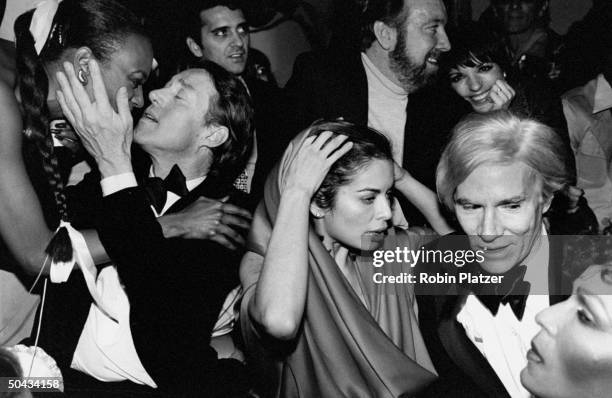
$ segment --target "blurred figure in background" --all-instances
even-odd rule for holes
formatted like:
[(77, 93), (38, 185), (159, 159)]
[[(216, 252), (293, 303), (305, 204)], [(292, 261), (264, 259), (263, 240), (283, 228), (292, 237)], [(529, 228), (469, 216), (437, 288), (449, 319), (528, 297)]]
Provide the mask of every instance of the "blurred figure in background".
[(479, 18), (490, 30), (496, 33), (497, 38), (503, 46), (508, 63), (512, 67), (507, 72), (514, 77), (527, 82), (544, 79), (554, 85), (562, 73), (558, 60), (563, 45), (562, 38), (549, 27), (549, 0), (491, 0), (491, 7)]

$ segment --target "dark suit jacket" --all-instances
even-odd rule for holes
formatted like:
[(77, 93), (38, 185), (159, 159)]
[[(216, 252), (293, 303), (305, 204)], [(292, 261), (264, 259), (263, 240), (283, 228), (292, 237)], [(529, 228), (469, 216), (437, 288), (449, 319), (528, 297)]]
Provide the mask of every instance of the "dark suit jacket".
[[(211, 397), (235, 396), (246, 388), (246, 379), (243, 365), (233, 360), (218, 360), (216, 352), (210, 346), (210, 335), (225, 298), (231, 289), (238, 285), (238, 268), (242, 253), (229, 250), (211, 241), (176, 238), (165, 239), (142, 188), (138, 187), (123, 189), (102, 199), (97, 173), (92, 173), (80, 184), (70, 190), (70, 207), (77, 219), (74, 223), (76, 227), (85, 227), (92, 219), (102, 242), (118, 271), (119, 276), (130, 301), (130, 323), (135, 346), (142, 364), (157, 384), (160, 392), (198, 396), (204, 390)], [(80, 273), (74, 272), (67, 284), (52, 287), (45, 313), (41, 346), (57, 359), (61, 368), (68, 369), (92, 301)], [(208, 177), (204, 182), (174, 204), (167, 213), (180, 211), (201, 196), (220, 198), (232, 192), (232, 188), (220, 184)], [(148, 171), (147, 162), (135, 168), (136, 174), (142, 176), (144, 169)], [(106, 383), (112, 391), (112, 383)]]
[[(493, 369), (467, 336), (463, 327), (456, 319), (470, 292), (465, 286), (440, 286), (444, 293), (440, 290), (433, 292), (431, 286), (417, 285), (417, 298), (419, 309), (419, 324), (427, 347), (435, 367), (439, 374), (439, 379), (419, 396), (424, 397), (437, 397), (441, 396), (456, 397), (510, 397)], [(564, 262), (564, 242), (557, 236), (549, 240), (549, 273), (548, 284), (551, 306), (566, 299), (571, 285), (561, 266)], [(468, 249), (470, 246), (466, 235), (452, 234), (441, 238), (430, 245), (429, 249), (450, 250)], [(417, 265), (417, 273), (426, 272), (431, 275), (437, 273), (454, 275), (461, 270), (452, 264), (427, 263)]]
[[(291, 109), (287, 116), (288, 130), (295, 134), (318, 119), (334, 119), (341, 117), (356, 124), (367, 125), (368, 119), (368, 92), (367, 79), (359, 51), (346, 53), (329, 51), (320, 53), (304, 53), (296, 59), (292, 76), (285, 88), (286, 93)], [(457, 120), (456, 109), (450, 100), (454, 94), (449, 91), (447, 85), (435, 84), (409, 96), (405, 129), (403, 166), (417, 179), (435, 191), (435, 170), (443, 148), (447, 141), (449, 133)], [(406, 217), (411, 224), (421, 225), (425, 223), (424, 217), (400, 195), (399, 199)]]

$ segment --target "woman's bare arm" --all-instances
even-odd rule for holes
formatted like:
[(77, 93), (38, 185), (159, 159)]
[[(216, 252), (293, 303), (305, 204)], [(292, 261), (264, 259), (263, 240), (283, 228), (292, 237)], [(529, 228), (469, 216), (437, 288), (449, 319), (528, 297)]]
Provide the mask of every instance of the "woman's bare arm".
[[(306, 139), (290, 167), (281, 196), (278, 212), (255, 291), (248, 308), (251, 318), (269, 335), (282, 340), (289, 340), (295, 337), (302, 320), (307, 291), (308, 271), (308, 247), (309, 211), (311, 199), (333, 163), (352, 147), (352, 143), (345, 143), (346, 136), (337, 136), (324, 145), (331, 136), (330, 132), (325, 132), (316, 137), (310, 137)], [(243, 260), (243, 267), (254, 267), (253, 261), (260, 260), (251, 256)], [(248, 272), (242, 272), (243, 282)]]
[[(0, 83), (0, 144), (0, 233), (11, 251), (27, 273), (38, 273), (46, 258), (45, 249), (53, 234), (46, 224), (40, 203), (27, 174), (22, 155), (22, 124), (20, 110), (12, 89), (4, 83)], [(87, 242), (92, 252), (93, 257), (101, 262), (109, 261), (104, 252), (98, 252), (100, 245), (95, 232), (91, 231), (86, 235), (92, 240)], [(49, 274), (47, 266), (45, 274)]]
[(435, 231), (440, 235), (444, 235), (453, 231), (444, 218), (441, 213), (438, 198), (434, 192), (411, 176), (406, 170), (395, 164), (395, 188), (411, 202), (425, 217)]

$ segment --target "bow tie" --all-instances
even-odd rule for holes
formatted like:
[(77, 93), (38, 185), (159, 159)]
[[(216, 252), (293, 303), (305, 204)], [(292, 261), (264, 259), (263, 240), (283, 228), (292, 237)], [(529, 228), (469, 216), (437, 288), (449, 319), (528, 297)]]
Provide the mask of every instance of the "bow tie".
[(164, 180), (159, 177), (150, 177), (145, 180), (143, 186), (151, 204), (154, 207), (158, 214), (162, 211), (165, 205), (168, 191), (172, 192), (181, 197), (187, 195), (189, 191), (186, 185), (186, 180), (178, 165), (174, 165), (167, 177)]
[[(500, 304), (509, 304), (518, 320), (522, 320), (530, 287), (530, 283), (523, 280), (525, 274), (528, 268), (524, 265), (514, 267), (502, 275), (502, 283), (493, 285), (482, 286), (476, 295), (483, 305), (489, 309), (491, 313), (495, 316), (499, 309)], [(486, 274), (485, 270), (480, 272)]]

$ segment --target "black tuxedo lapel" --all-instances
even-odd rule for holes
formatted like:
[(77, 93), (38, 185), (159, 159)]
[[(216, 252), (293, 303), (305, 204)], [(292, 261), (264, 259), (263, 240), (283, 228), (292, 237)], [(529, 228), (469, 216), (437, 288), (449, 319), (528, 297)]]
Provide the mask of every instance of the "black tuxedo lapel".
[(509, 397), (507, 391), (493, 369), (488, 362), (470, 340), (467, 336), (464, 328), (456, 319), (457, 315), (465, 303), (467, 296), (462, 294), (461, 296), (453, 296), (445, 297), (446, 301), (444, 305), (449, 310), (446, 314), (443, 311), (441, 320), (438, 327), (439, 336), (449, 356), (457, 366), (471, 378), (474, 383), (478, 385), (481, 390), (491, 397)]
[(165, 213), (174, 213), (182, 210), (194, 202), (200, 197), (205, 197), (211, 199), (220, 199), (229, 194), (233, 194), (233, 187), (223, 184), (215, 177), (208, 176), (205, 180), (183, 197), (176, 201)]

